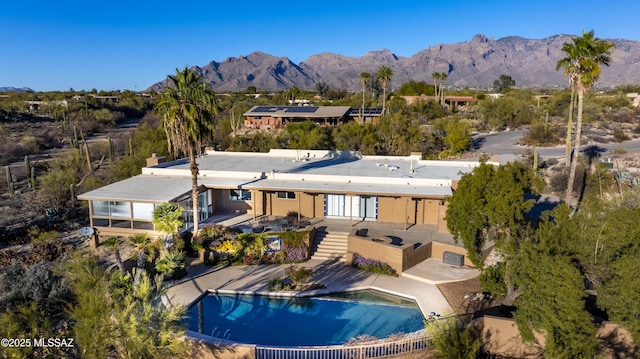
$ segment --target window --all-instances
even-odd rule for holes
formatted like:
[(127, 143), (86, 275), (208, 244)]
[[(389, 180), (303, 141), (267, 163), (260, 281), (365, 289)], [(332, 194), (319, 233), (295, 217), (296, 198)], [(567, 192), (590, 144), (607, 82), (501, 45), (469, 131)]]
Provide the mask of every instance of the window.
[(252, 198), (250, 190), (233, 189), (231, 190), (230, 191), (230, 200), (233, 201), (250, 201)]
[(280, 199), (296, 199), (296, 194), (293, 192), (277, 192), (277, 198)]
[(152, 203), (145, 203), (133, 202), (133, 218), (139, 219), (152, 220), (153, 218), (154, 204)]
[(119, 202), (111, 201), (110, 203), (110, 207), (111, 217), (130, 218), (131, 216), (131, 211), (130, 202)]
[(109, 208), (109, 202), (107, 201), (103, 201), (93, 200), (92, 203), (93, 211), (93, 215), (100, 216), (108, 216), (110, 215)]

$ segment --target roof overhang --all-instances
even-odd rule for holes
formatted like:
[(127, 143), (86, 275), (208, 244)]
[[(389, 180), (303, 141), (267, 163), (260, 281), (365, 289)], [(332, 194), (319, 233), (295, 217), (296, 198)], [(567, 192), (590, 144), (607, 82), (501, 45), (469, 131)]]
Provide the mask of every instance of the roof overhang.
[[(84, 200), (98, 200), (121, 201), (146, 202), (162, 203), (173, 201), (191, 191), (191, 177), (183, 176), (174, 176), (148, 175), (142, 174), (79, 195), (77, 199)], [(226, 178), (222, 177), (198, 177), (198, 185), (220, 189), (231, 188), (241, 188), (245, 183), (249, 183), (256, 180), (254, 179)]]
[(351, 194), (358, 195), (369, 195), (399, 197), (428, 198), (441, 199), (453, 195), (450, 186), (430, 186), (406, 184), (407, 185), (391, 185), (378, 183), (346, 182), (281, 180), (277, 179), (267, 179), (247, 184), (242, 186), (243, 189), (249, 189), (269, 191), (296, 191), (314, 193)]

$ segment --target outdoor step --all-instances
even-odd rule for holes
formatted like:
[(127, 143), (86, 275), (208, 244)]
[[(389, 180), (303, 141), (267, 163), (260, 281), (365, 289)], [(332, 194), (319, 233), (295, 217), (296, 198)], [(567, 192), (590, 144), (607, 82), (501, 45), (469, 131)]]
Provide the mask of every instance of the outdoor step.
[(348, 247), (347, 245), (336, 244), (322, 243), (317, 248), (316, 247), (317, 251), (322, 249), (333, 250), (342, 251), (346, 252), (346, 251)]
[(322, 260), (338, 260), (346, 263), (346, 254), (348, 247), (347, 239), (349, 232), (323, 231), (319, 231), (315, 233), (313, 247), (313, 253), (312, 258)]
[(342, 262), (346, 262), (346, 254), (333, 254), (329, 255), (321, 254), (319, 255), (315, 255), (314, 254), (313, 259), (320, 260), (338, 260)]

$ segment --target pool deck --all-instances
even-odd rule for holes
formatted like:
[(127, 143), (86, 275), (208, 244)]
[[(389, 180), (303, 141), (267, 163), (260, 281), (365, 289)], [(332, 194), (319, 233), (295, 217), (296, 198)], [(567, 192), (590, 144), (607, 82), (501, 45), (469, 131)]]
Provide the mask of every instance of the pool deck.
[(250, 294), (267, 294), (273, 296), (306, 296), (365, 289), (374, 289), (416, 300), (425, 317), (434, 312), (443, 315), (449, 314), (454, 311), (435, 284), (470, 279), (480, 274), (476, 269), (453, 267), (443, 264), (441, 260), (431, 258), (417, 265), (406, 276), (394, 277), (356, 269), (345, 262), (310, 260), (299, 265), (314, 269), (315, 275), (312, 281), (323, 283), (326, 288), (301, 292), (267, 292), (268, 279), (276, 277), (280, 278), (284, 277), (284, 270), (290, 265), (264, 265), (207, 267), (195, 261), (188, 267), (189, 275), (170, 288), (162, 300), (167, 304), (175, 304), (190, 305), (208, 292), (230, 292)]

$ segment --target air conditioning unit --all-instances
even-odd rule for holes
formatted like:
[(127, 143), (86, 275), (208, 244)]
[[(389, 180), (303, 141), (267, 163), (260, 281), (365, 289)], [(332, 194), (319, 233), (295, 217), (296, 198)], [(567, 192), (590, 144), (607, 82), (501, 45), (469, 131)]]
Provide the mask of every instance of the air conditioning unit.
[(443, 254), (443, 263), (456, 266), (463, 266), (464, 264), (464, 255), (456, 253), (445, 251)]

